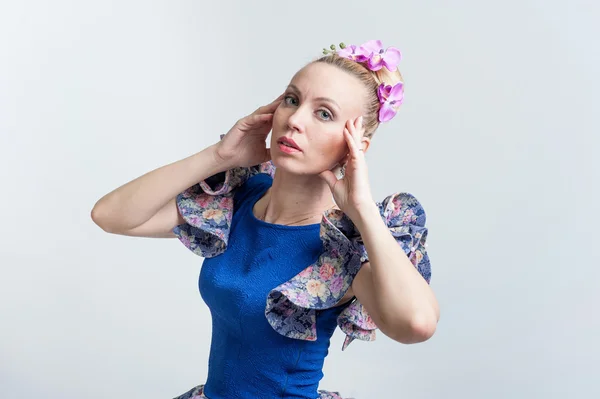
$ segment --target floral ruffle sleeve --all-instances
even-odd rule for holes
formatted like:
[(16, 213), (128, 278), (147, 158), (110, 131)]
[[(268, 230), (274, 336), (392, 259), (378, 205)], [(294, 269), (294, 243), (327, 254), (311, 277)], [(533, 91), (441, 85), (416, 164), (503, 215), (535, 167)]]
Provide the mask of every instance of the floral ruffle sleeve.
[(224, 252), (227, 246), (234, 208), (233, 199), (236, 189), (242, 185), (249, 178), (259, 173), (266, 173), (273, 176), (275, 168), (271, 161), (251, 167), (242, 167), (234, 168), (210, 177), (189, 188), (177, 196), (176, 201), (179, 211), (186, 222), (174, 228), (173, 232), (185, 246), (197, 255), (207, 258), (216, 256)]
[[(369, 258), (358, 230), (352, 221), (341, 210), (331, 209), (323, 213), (320, 230), (320, 237), (323, 244), (323, 251), (316, 262), (308, 266), (296, 276), (271, 290), (266, 299), (265, 317), (277, 332), (290, 338), (313, 341), (317, 339), (316, 311), (336, 306), (347, 292), (361, 267)], [(256, 166), (235, 168), (210, 177), (186, 190), (177, 197), (176, 202), (185, 223), (176, 227), (173, 231), (183, 244), (196, 254), (206, 258), (214, 257), (224, 252), (227, 247), (234, 208), (233, 200), (236, 189), (255, 174), (264, 173), (274, 176), (275, 168), (271, 161)], [(401, 192), (389, 196), (377, 204), (382, 219), (397, 242), (425, 280), (429, 283), (431, 276), (431, 268), (426, 246), (428, 230), (425, 226), (426, 216), (423, 207), (413, 195)], [(374, 341), (377, 327), (360, 301), (354, 300), (344, 308), (336, 321), (346, 336), (342, 351), (355, 339)]]
[[(363, 263), (369, 260), (368, 256), (359, 233), (352, 221), (340, 210), (330, 210), (325, 212), (322, 220), (320, 234), (324, 249), (318, 260), (293, 278), (272, 290), (267, 297), (266, 317), (274, 329), (283, 335), (291, 338), (316, 341), (316, 310), (331, 308), (341, 300), (351, 286), (353, 280)], [(415, 197), (407, 193), (397, 193), (387, 197), (378, 205), (381, 216), (395, 239), (425, 280), (429, 283), (431, 276), (430, 262), (426, 249), (427, 228), (425, 226), (426, 217), (422, 206)], [(362, 304), (356, 299), (342, 311), (338, 318), (338, 325), (347, 336), (341, 350), (345, 350), (354, 339), (369, 341), (374, 340), (377, 327)]]

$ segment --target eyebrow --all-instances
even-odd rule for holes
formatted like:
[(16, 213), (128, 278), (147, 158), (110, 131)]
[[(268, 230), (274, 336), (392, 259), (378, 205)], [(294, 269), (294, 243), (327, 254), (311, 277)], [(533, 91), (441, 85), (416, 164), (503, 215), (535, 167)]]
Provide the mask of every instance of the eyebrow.
[[(341, 107), (333, 99), (326, 97), (318, 97), (314, 99), (318, 101), (323, 101), (328, 102), (335, 106), (339, 109), (341, 109)], [(287, 87), (298, 93), (300, 93), (300, 91), (295, 85), (291, 84)]]

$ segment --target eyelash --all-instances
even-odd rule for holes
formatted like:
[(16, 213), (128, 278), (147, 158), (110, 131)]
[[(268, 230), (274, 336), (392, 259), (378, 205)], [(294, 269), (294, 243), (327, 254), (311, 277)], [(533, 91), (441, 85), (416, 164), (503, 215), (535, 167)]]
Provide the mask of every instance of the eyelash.
[[(319, 117), (319, 119), (323, 120), (324, 121), (332, 121), (334, 116), (333, 113), (328, 110), (324, 109), (319, 109), (318, 112), (323, 112), (329, 115), (328, 119)], [(289, 106), (291, 105), (294, 106), (294, 105), (289, 103), (288, 100), (289, 99), (298, 101), (292, 96), (288, 95), (287, 94), (284, 98), (284, 103)]]

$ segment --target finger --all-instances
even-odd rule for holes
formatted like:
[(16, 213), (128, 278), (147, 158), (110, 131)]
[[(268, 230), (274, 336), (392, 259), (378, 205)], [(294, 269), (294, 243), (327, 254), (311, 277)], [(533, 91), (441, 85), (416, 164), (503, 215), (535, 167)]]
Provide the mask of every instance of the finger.
[(270, 107), (274, 107), (276, 108), (281, 102), (284, 98), (284, 93), (282, 93), (274, 100), (267, 106)]
[(355, 119), (349, 119), (346, 123), (346, 128), (350, 134), (353, 138), (353, 141), (356, 133), (355, 124)]
[(281, 94), (281, 95), (274, 100), (274, 101), (269, 104), (259, 107), (253, 114), (273, 113), (279, 105), (283, 99), (285, 94)]
[(252, 115), (257, 115), (262, 114), (273, 113), (276, 109), (278, 107), (279, 103), (272, 103), (267, 105), (263, 106), (260, 107), (253, 112)]
[(252, 114), (247, 117), (243, 119), (244, 125), (248, 128), (253, 128), (262, 125), (267, 124), (272, 122), (273, 114), (269, 113), (265, 114)]
[(363, 116), (358, 116), (360, 117), (356, 118), (354, 123), (355, 127), (357, 130), (361, 130), (363, 127)]
[(262, 114), (254, 115), (253, 117), (256, 123), (264, 123), (271, 122), (273, 117), (273, 114), (271, 113), (266, 113)]
[(351, 157), (357, 157), (358, 155), (358, 148), (357, 146), (354, 138), (347, 128), (344, 129), (344, 134), (347, 144), (349, 148), (349, 153)]
[(354, 135), (357, 145), (359, 149), (362, 148), (361, 141), (362, 137), (364, 133), (363, 120), (363, 116), (360, 116), (355, 120), (354, 125), (355, 130)]
[(357, 118), (348, 120), (348, 129), (351, 134), (352, 135), (354, 140), (356, 141), (357, 137), (360, 138), (360, 117)]
[(318, 175), (327, 183), (333, 193), (333, 189), (337, 181), (338, 181), (336, 176), (333, 172), (329, 170), (325, 170)]

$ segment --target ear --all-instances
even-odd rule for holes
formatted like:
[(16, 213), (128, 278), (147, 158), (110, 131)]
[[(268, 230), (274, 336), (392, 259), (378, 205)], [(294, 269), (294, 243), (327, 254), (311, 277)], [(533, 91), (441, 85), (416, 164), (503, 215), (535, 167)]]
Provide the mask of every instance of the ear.
[(361, 148), (362, 148), (365, 155), (369, 148), (371, 143), (371, 139), (368, 137), (363, 136), (361, 140)]

